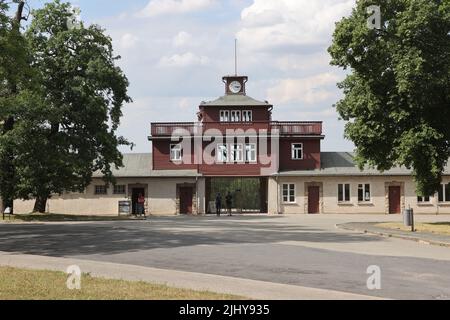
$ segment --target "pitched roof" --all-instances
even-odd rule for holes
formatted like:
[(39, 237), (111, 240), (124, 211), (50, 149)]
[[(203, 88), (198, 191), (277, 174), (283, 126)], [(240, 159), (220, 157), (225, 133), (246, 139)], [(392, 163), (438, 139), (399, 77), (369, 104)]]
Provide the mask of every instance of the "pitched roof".
[[(304, 170), (284, 171), (279, 173), (280, 176), (409, 176), (412, 174), (412, 170), (402, 167), (395, 167), (387, 171), (381, 172), (375, 168), (366, 167), (361, 171), (356, 164), (354, 160), (354, 154), (349, 152), (321, 152), (321, 169), (311, 170)], [(450, 175), (450, 165), (445, 168), (444, 174)]]
[[(118, 169), (113, 168), (112, 171), (113, 175), (118, 178), (122, 177), (193, 177), (197, 176), (196, 170), (153, 170), (152, 165), (152, 153), (136, 153), (134, 154), (123, 154), (123, 164), (124, 166)], [(102, 173), (97, 171), (93, 175), (94, 178), (99, 178), (103, 177)]]
[[(404, 167), (395, 167), (385, 172), (381, 172), (373, 168), (365, 168), (362, 172), (357, 166), (354, 161), (354, 154), (347, 152), (321, 152), (321, 169), (311, 170), (297, 170), (280, 172), (278, 175), (283, 176), (408, 176), (412, 174), (411, 170)], [(149, 177), (191, 177), (202, 176), (195, 170), (153, 170), (152, 165), (152, 153), (138, 153), (136, 154), (123, 154), (123, 161), (124, 167), (117, 169), (113, 168), (113, 174), (115, 177), (122, 178), (128, 177), (132, 178)], [(450, 176), (450, 163), (445, 169), (444, 174)], [(99, 172), (95, 172), (93, 178), (101, 178), (103, 175)]]
[(203, 102), (202, 101), (201, 106), (272, 106), (266, 101), (259, 101), (250, 97), (246, 95), (240, 94), (236, 94), (238, 95), (226, 95), (219, 98), (213, 101)]

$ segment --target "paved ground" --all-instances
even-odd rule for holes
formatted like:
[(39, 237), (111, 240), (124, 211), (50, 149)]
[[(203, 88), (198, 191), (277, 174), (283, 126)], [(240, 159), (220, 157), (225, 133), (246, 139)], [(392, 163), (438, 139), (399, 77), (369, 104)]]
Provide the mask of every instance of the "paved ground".
[[(385, 238), (334, 228), (336, 224), (354, 221), (384, 221), (401, 220), (401, 216), (355, 215), (329, 215), (313, 216), (284, 216), (204, 217), (195, 218), (181, 217), (153, 218), (149, 221), (31, 224), (0, 224), (0, 251), (117, 263), (140, 266), (221, 275), (276, 283), (342, 291), (352, 293), (390, 298), (415, 299), (450, 299), (450, 248), (432, 246), (406, 240)], [(369, 265), (379, 265), (382, 273), (382, 290), (369, 291), (366, 286), (367, 275), (366, 270)], [(421, 216), (416, 221), (449, 221), (450, 216)]]
[(371, 234), (410, 240), (416, 241), (429, 244), (450, 247), (450, 235), (446, 235), (429, 232), (414, 232), (395, 229), (382, 227), (377, 226), (377, 223), (365, 222), (349, 222), (351, 223), (338, 224), (337, 227), (343, 229), (357, 231)]

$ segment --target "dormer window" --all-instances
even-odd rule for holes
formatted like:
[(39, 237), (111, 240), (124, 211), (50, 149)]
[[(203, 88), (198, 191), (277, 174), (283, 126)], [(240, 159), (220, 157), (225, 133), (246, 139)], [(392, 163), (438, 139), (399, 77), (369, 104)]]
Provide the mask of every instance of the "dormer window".
[(242, 121), (245, 122), (252, 122), (253, 120), (252, 115), (252, 111), (248, 110), (244, 110), (243, 112), (242, 110)]
[(240, 122), (241, 120), (241, 112), (238, 110), (232, 110), (231, 113), (230, 121), (233, 122)]
[(291, 146), (291, 159), (294, 160), (303, 160), (303, 144), (301, 143), (293, 143)]
[(220, 122), (229, 122), (230, 120), (230, 114), (228, 110), (223, 110), (221, 111), (220, 112)]
[(173, 161), (181, 161), (182, 159), (182, 149), (180, 144), (171, 144), (170, 147), (170, 160)]

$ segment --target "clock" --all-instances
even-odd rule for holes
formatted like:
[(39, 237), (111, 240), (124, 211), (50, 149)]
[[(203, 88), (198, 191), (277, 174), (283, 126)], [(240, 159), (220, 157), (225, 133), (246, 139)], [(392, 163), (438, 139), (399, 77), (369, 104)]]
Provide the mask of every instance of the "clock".
[(239, 93), (241, 91), (242, 87), (241, 83), (238, 81), (234, 81), (230, 83), (229, 88), (230, 91), (235, 94)]

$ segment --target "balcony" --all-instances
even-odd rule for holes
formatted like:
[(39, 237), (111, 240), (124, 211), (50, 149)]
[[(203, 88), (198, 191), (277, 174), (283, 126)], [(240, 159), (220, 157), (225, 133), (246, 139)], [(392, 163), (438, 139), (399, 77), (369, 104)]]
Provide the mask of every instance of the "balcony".
[(322, 136), (322, 122), (287, 122), (281, 121), (261, 122), (252, 122), (209, 122), (185, 123), (181, 122), (161, 123), (151, 123), (151, 137), (169, 137), (174, 134), (181, 135), (202, 135), (214, 129), (218, 130), (223, 134), (227, 133), (227, 130), (244, 130), (253, 129), (257, 131), (266, 130), (269, 132), (272, 130), (279, 130), (280, 135), (313, 135)]

